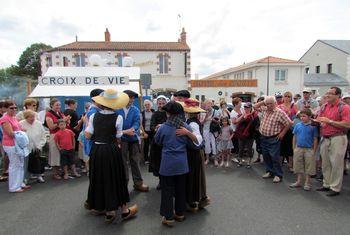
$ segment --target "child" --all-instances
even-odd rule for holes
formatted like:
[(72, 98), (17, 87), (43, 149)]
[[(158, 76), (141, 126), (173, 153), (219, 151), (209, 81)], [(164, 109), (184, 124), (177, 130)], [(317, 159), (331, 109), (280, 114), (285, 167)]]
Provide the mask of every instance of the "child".
[(58, 121), (58, 125), (59, 129), (55, 134), (54, 139), (58, 149), (60, 153), (60, 162), (62, 167), (63, 165), (64, 173), (63, 179), (68, 180), (69, 176), (68, 175), (68, 166), (70, 166), (74, 176), (76, 177), (80, 177), (76, 170), (74, 162), (75, 146), (75, 140), (74, 135), (75, 135), (71, 130), (67, 129), (66, 128), (66, 123), (63, 119), (59, 119)]
[(301, 122), (295, 125), (293, 132), (294, 135), (293, 140), (294, 155), (293, 164), (293, 169), (297, 176), (297, 181), (289, 186), (292, 188), (297, 188), (302, 186), (302, 178), (305, 174), (305, 179), (304, 190), (309, 191), (311, 190), (311, 176), (315, 174), (316, 169), (315, 168), (316, 162), (314, 156), (318, 143), (317, 137), (318, 135), (317, 128), (311, 124), (311, 119), (312, 113), (310, 109), (301, 110), (299, 114)]
[(88, 162), (89, 160), (89, 156), (85, 153), (84, 148), (84, 142), (85, 140), (84, 131), (81, 131), (78, 137), (79, 145), (79, 159), (81, 159), (84, 163), (84, 170), (83, 168), (82, 173), (86, 173), (88, 176), (89, 166)]
[[(224, 165), (226, 166), (224, 167), (229, 167), (229, 154), (231, 150), (233, 147), (231, 139), (233, 138), (234, 133), (232, 128), (230, 125), (230, 121), (228, 117), (222, 117), (220, 123), (221, 128), (221, 132), (219, 136), (219, 140), (218, 147), (221, 158), (220, 168)], [(215, 166), (218, 166), (218, 161), (219, 160), (215, 159)]]

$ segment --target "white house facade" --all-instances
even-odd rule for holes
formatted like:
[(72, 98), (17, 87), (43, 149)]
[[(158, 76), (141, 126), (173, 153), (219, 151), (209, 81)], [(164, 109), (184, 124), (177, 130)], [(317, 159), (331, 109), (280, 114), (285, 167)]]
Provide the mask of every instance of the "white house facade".
[(211, 75), (199, 80), (194, 80), (190, 82), (193, 96), (202, 100), (206, 98), (211, 98), (217, 100), (226, 100), (227, 102), (231, 102), (231, 96), (238, 96), (247, 101), (252, 101), (257, 97), (264, 95), (272, 95), (278, 92), (290, 91), (294, 94), (302, 92), (303, 87), (304, 63), (302, 62), (274, 57), (269, 56), (258, 60), (225, 70)]
[(133, 58), (134, 62), (134, 66), (140, 67), (141, 74), (152, 74), (152, 84), (148, 93), (164, 91), (172, 92), (174, 91), (188, 88), (188, 82), (191, 76), (191, 60), (190, 49), (186, 42), (186, 33), (184, 29), (181, 33), (180, 38), (177, 42), (114, 42), (110, 40), (111, 36), (107, 28), (105, 34), (105, 41), (96, 41), (92, 42), (82, 41), (76, 41), (72, 43), (56, 47), (41, 54), (41, 61), (42, 75), (46, 72), (49, 66), (75, 66), (80, 67), (89, 66), (89, 57), (95, 54), (99, 55), (106, 63), (106, 66), (123, 66), (123, 57), (129, 56)]
[(316, 94), (324, 94), (330, 86), (338, 86), (347, 92), (349, 91), (350, 73), (350, 40), (317, 40), (311, 48), (301, 57), (299, 61), (306, 63), (305, 72), (305, 78), (304, 85), (312, 89)]

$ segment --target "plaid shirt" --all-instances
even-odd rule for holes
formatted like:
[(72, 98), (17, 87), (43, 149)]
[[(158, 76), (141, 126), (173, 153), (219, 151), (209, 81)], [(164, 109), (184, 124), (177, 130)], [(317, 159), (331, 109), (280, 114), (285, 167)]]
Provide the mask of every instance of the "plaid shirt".
[(261, 120), (260, 128), (259, 129), (260, 133), (264, 136), (272, 136), (277, 135), (281, 133), (285, 126), (290, 125), (291, 121), (287, 114), (280, 109), (276, 108), (272, 111), (268, 111), (267, 112), (266, 107), (264, 107), (265, 109), (262, 110), (263, 114), (263, 116)]

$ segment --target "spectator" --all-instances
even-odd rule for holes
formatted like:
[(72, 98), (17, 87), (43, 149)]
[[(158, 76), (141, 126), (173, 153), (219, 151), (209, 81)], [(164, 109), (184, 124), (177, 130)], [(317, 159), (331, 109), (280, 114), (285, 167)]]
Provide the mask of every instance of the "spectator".
[(317, 101), (312, 98), (311, 97), (312, 92), (311, 89), (307, 88), (304, 88), (303, 93), (303, 98), (297, 101), (299, 102), (296, 103), (296, 107), (298, 111), (300, 111), (306, 109), (311, 109), (312, 113), (315, 114), (316, 112), (317, 107), (319, 106)]
[(264, 113), (261, 122), (259, 130), (261, 134), (261, 143), (264, 161), (266, 168), (266, 174), (262, 175), (264, 179), (271, 178), (273, 177), (273, 182), (277, 183), (281, 182), (283, 175), (280, 159), (280, 147), (281, 141), (289, 129), (291, 125), (291, 121), (287, 115), (281, 110), (277, 106), (276, 99), (272, 96), (268, 96), (265, 100), (258, 103), (254, 104), (254, 109)]
[(45, 131), (43, 126), (41, 122), (36, 119), (36, 113), (30, 109), (26, 109), (23, 113), (24, 120), (20, 121), (20, 124), (25, 131), (29, 139), (29, 144), (28, 149), (30, 152), (29, 156), (25, 160), (26, 163), (24, 168), (26, 179), (29, 180), (29, 174), (25, 172), (31, 173), (37, 178), (37, 182), (44, 183), (45, 181), (42, 176), (44, 172), (44, 164), (41, 159), (41, 155), (42, 149), (45, 144), (47, 139)]
[(283, 96), (281, 92), (276, 92), (275, 94), (275, 98), (277, 102), (277, 105), (281, 105), (283, 102)]
[(145, 192), (149, 192), (149, 187), (143, 183), (139, 164), (140, 158), (139, 138), (140, 118), (140, 112), (138, 108), (133, 105), (135, 98), (138, 98), (138, 94), (130, 90), (123, 91), (129, 96), (129, 103), (122, 109), (118, 110), (118, 114), (123, 117), (123, 124), (122, 149), (122, 156), (123, 156), (125, 172), (127, 181), (129, 181), (129, 163), (131, 170), (132, 176), (134, 183), (134, 189), (138, 191)]
[(317, 121), (321, 123), (321, 135), (323, 138), (321, 145), (322, 166), (323, 178), (323, 186), (316, 191), (330, 191), (326, 196), (335, 196), (339, 195), (342, 187), (344, 164), (344, 157), (347, 146), (347, 137), (346, 135), (347, 131), (350, 127), (350, 107), (341, 102), (341, 89), (337, 87), (331, 87), (326, 94), (327, 103), (321, 108)]
[(302, 121), (295, 126), (293, 131), (294, 135), (293, 139), (294, 157), (293, 171), (297, 176), (297, 181), (289, 186), (292, 188), (297, 188), (302, 186), (302, 181), (304, 175), (305, 177), (304, 190), (309, 191), (311, 190), (311, 176), (316, 174), (316, 166), (315, 153), (317, 149), (318, 141), (318, 132), (316, 127), (311, 125), (311, 120), (312, 112), (308, 109), (300, 111), (300, 118)]
[(20, 156), (16, 153), (15, 144), (15, 132), (20, 131), (21, 127), (16, 117), (17, 107), (16, 103), (12, 100), (7, 100), (4, 105), (7, 111), (0, 120), (0, 124), (3, 130), (3, 142), (2, 140), (3, 147), (9, 159), (9, 192), (13, 192), (17, 193), (24, 192), (24, 190), (32, 188), (24, 183), (24, 158)]
[(53, 178), (57, 180), (61, 180), (62, 178), (60, 175), (59, 171), (60, 165), (60, 154), (54, 139), (56, 133), (59, 129), (58, 124), (58, 120), (61, 119), (66, 120), (69, 124), (70, 116), (65, 116), (61, 111), (61, 104), (59, 100), (55, 98), (54, 98), (50, 101), (50, 105), (51, 109), (46, 113), (45, 123), (43, 124), (46, 124), (50, 132), (49, 147), (49, 160), (48, 162), (51, 167), (53, 167)]
[(295, 103), (295, 104), (301, 99), (301, 95), (299, 94), (295, 94), (293, 98), (293, 103)]
[[(288, 167), (290, 172), (294, 171), (293, 170), (293, 144), (292, 146), (293, 140), (293, 134), (292, 129), (289, 129), (282, 140), (281, 145), (280, 154), (282, 163), (282, 165), (285, 159), (286, 159), (288, 163)], [(283, 95), (283, 102), (277, 107), (279, 108), (287, 114), (291, 121), (295, 118), (297, 111), (295, 106), (292, 102), (292, 93), (287, 91)]]
[(34, 111), (35, 113), (35, 118), (38, 119), (38, 114), (36, 113), (37, 111), (37, 104), (38, 104), (37, 100), (36, 100), (32, 98), (28, 98), (24, 100), (24, 111), (22, 111), (18, 112), (16, 116), (17, 120), (19, 121), (24, 120), (24, 117), (23, 112), (28, 109)]
[(219, 127), (220, 115), (219, 111), (215, 110), (212, 106), (213, 104), (211, 100), (205, 100), (203, 103), (204, 110), (206, 110), (206, 113), (203, 113), (201, 117), (201, 122), (203, 126), (203, 136), (205, 144), (205, 151), (206, 159), (205, 163), (208, 164), (210, 155), (211, 153), (214, 159), (215, 159), (217, 154), (217, 147), (216, 138), (218, 137), (219, 133), (220, 132), (214, 130), (210, 128), (212, 124), (212, 122), (216, 122)]
[(148, 164), (149, 162), (149, 153), (150, 145), (152, 141), (153, 137), (153, 134), (151, 130), (151, 119), (154, 112), (154, 111), (152, 108), (152, 102), (149, 100), (145, 100), (144, 103), (144, 109), (141, 113), (141, 120), (142, 124), (141, 126), (143, 134), (144, 143), (143, 148), (143, 154), (145, 163)]
[(230, 120), (230, 113), (227, 108), (227, 103), (225, 101), (221, 101), (220, 104), (220, 110), (219, 108), (220, 116), (223, 117), (228, 117)]
[(238, 139), (235, 133), (236, 132), (237, 124), (238, 124), (237, 119), (243, 115), (244, 115), (244, 109), (242, 106), (242, 102), (241, 98), (237, 97), (233, 97), (235, 98), (232, 98), (232, 103), (234, 107), (230, 114), (231, 122), (232, 129), (234, 133), (234, 135), (232, 139), (233, 145), (233, 153), (237, 155), (238, 155), (239, 151), (239, 146)]

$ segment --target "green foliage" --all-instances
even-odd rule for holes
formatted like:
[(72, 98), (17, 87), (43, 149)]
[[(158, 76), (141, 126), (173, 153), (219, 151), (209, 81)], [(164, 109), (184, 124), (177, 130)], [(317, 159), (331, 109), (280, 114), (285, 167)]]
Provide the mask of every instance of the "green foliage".
[(35, 43), (30, 46), (24, 50), (20, 57), (18, 62), (18, 66), (12, 66), (10, 67), (11, 71), (11, 73), (15, 75), (26, 76), (31, 76), (36, 79), (41, 75), (41, 70), (40, 55), (42, 51), (47, 50), (53, 48), (49, 45), (47, 45), (43, 43)]

